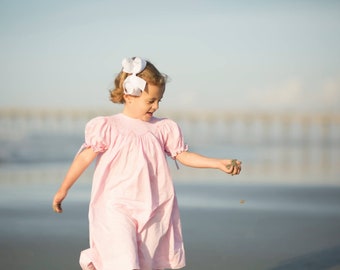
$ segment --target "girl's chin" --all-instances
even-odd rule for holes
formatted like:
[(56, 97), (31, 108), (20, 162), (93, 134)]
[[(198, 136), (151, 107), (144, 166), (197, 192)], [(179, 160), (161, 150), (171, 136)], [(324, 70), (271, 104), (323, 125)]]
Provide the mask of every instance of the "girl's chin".
[(153, 116), (153, 114), (151, 113), (146, 113), (143, 118), (142, 120), (145, 121), (150, 121)]

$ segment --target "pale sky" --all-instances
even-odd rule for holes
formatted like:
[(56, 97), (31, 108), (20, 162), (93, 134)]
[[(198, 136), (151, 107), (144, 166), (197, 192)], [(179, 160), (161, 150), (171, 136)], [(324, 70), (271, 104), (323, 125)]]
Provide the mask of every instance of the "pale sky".
[(165, 108), (194, 109), (282, 110), (327, 111), (340, 111), (340, 1), (228, 1), (222, 0), (192, 1), (179, 0), (165, 1), (153, 1), (79, 0), (75, 1), (57, 0), (0, 0), (0, 29), (1, 33), (0, 52), (1, 107), (87, 107), (91, 108), (117, 106), (108, 101), (108, 92), (115, 76), (121, 70), (121, 61), (123, 57), (140, 56), (152, 61), (159, 70), (169, 75), (171, 79), (161, 106)]

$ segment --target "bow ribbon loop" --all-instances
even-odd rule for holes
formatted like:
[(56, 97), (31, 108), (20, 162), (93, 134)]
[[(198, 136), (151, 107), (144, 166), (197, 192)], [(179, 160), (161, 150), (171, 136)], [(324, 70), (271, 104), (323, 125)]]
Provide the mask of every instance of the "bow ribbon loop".
[(146, 85), (146, 81), (135, 74), (137, 74), (144, 70), (147, 64), (145, 60), (139, 57), (135, 57), (134, 59), (130, 58), (124, 58), (122, 61), (123, 72), (129, 73), (130, 75), (124, 80), (123, 85), (124, 89), (124, 93), (127, 94), (136, 96), (140, 96)]
[(137, 74), (143, 70), (146, 66), (146, 61), (143, 59), (139, 57), (135, 57), (135, 59), (129, 58), (124, 58), (122, 61), (123, 71), (127, 73)]

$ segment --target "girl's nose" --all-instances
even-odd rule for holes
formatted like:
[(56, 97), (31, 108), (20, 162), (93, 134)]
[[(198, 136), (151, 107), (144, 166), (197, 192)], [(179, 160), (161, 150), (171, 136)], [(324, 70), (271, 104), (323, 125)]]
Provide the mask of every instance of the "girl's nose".
[(159, 102), (155, 101), (157, 102), (154, 102), (152, 107), (155, 111), (156, 110), (159, 108)]

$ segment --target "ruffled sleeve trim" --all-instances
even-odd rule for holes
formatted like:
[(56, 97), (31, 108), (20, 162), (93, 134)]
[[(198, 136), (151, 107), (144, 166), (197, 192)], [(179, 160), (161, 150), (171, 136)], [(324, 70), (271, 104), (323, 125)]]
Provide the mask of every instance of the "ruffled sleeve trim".
[(105, 152), (108, 148), (110, 142), (111, 132), (111, 127), (108, 122), (108, 117), (98, 117), (89, 121), (86, 126), (85, 131), (85, 141), (81, 147), (79, 151), (80, 152), (87, 148), (91, 148), (95, 152)]
[(184, 152), (188, 151), (188, 146), (184, 141), (183, 135), (181, 130), (177, 123), (169, 119), (163, 119), (162, 121), (163, 123), (161, 129), (162, 136), (164, 143), (164, 150), (167, 155), (173, 159), (176, 160), (176, 156), (181, 153)]
[(184, 144), (182, 148), (181, 146), (182, 149), (169, 154), (170, 157), (171, 155), (171, 158), (176, 159), (176, 156), (181, 153), (183, 152), (187, 152), (189, 148), (187, 144)]

